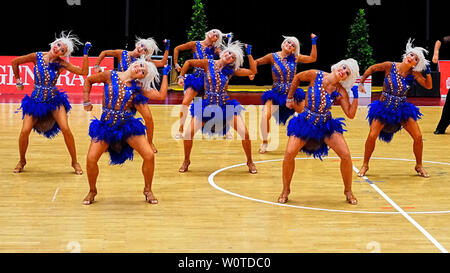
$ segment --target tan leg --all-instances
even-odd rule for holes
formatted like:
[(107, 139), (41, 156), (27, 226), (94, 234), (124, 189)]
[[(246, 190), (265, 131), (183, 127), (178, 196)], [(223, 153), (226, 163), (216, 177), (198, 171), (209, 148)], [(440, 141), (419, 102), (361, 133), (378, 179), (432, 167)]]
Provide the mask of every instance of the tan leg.
[(152, 116), (150, 107), (146, 104), (142, 104), (135, 106), (138, 111), (142, 116), (143, 120), (144, 118), (145, 126), (147, 127), (146, 132), (148, 141), (154, 153), (158, 152), (153, 142), (154, 130), (154, 122)]
[(97, 190), (96, 185), (98, 174), (99, 174), (98, 161), (103, 153), (107, 150), (108, 146), (107, 142), (99, 141), (100, 142), (91, 141), (91, 143), (87, 154), (86, 163), (86, 168), (90, 190), (84, 199), (82, 204), (88, 205), (92, 204), (96, 195), (97, 195)]
[(61, 105), (58, 109), (53, 112), (52, 114), (56, 122), (57, 122), (64, 137), (65, 143), (71, 157), (72, 161), (71, 165), (74, 168), (75, 174), (81, 175), (83, 172), (80, 165), (77, 160), (76, 148), (74, 138), (72, 133), (69, 127), (67, 114), (64, 106)]
[(414, 119), (410, 118), (403, 126), (404, 129), (410, 134), (413, 139), (413, 150), (416, 160), (416, 164), (415, 169), (418, 175), (427, 178), (431, 176), (425, 171), (422, 161), (423, 151), (423, 144), (422, 135), (419, 127), (417, 122)]
[(305, 142), (299, 138), (292, 136), (290, 136), (288, 140), (282, 167), (282, 171), (283, 187), (282, 192), (278, 198), (278, 203), (285, 203), (288, 201), (288, 197), (290, 193), (290, 186), (295, 168), (295, 158), (300, 150), (305, 144)]
[(270, 132), (270, 119), (274, 111), (275, 111), (271, 100), (267, 100), (263, 108), (263, 110), (261, 122), (260, 126), (262, 139), (263, 139), (263, 142), (260, 147), (259, 152), (259, 153), (263, 154), (266, 152), (268, 145), (268, 135)]
[(154, 154), (149, 143), (143, 135), (138, 136), (133, 136), (127, 139), (128, 144), (138, 152), (141, 156), (143, 158), (142, 171), (144, 178), (144, 182), (145, 184), (143, 192), (145, 196), (146, 202), (153, 204), (157, 204), (158, 202), (152, 191), (152, 184), (154, 172)]
[(201, 129), (203, 125), (202, 122), (195, 118), (192, 118), (188, 128), (186, 129), (183, 145), (184, 143), (184, 163), (183, 161), (181, 168), (180, 166), (179, 172), (183, 173), (188, 171), (188, 168), (190, 164), (190, 155), (192, 150), (193, 142), (194, 135), (195, 135), (197, 131)]
[(24, 117), (22, 126), (21, 131), (19, 137), (19, 152), (20, 158), (13, 172), (15, 173), (19, 173), (23, 171), (24, 167), (26, 164), (26, 152), (28, 147), (29, 141), (29, 136), (31, 132), (34, 125), (35, 125), (37, 121), (38, 120), (33, 118), (33, 117), (29, 115), (25, 115)]
[(370, 158), (373, 152), (375, 147), (376, 141), (380, 133), (384, 126), (380, 121), (375, 119), (376, 120), (373, 120), (371, 124), (370, 129), (365, 145), (364, 159), (363, 164), (359, 171), (357, 175), (360, 177), (365, 176), (366, 173), (369, 169), (369, 164)]
[(178, 139), (182, 138), (182, 136), (184, 129), (184, 124), (186, 120), (188, 114), (189, 108), (189, 106), (194, 98), (198, 93), (191, 88), (187, 88), (185, 93), (183, 99), (181, 107), (182, 107), (180, 113), (180, 121), (179, 132), (176, 136), (177, 140)]
[(338, 133), (334, 133), (328, 138), (324, 140), (330, 148), (333, 149), (340, 158), (341, 162), (340, 165), (341, 175), (343, 180), (344, 186), (344, 194), (346, 197), (347, 202), (353, 205), (357, 205), (357, 198), (353, 195), (352, 190), (352, 169), (353, 165), (349, 149), (342, 134)]
[(247, 159), (247, 163), (249, 170), (250, 174), (256, 174), (257, 170), (255, 164), (253, 163), (251, 151), (251, 142), (248, 131), (246, 127), (244, 122), (240, 116), (234, 115), (233, 121), (229, 123), (238, 133), (240, 136), (242, 140), (242, 145)]

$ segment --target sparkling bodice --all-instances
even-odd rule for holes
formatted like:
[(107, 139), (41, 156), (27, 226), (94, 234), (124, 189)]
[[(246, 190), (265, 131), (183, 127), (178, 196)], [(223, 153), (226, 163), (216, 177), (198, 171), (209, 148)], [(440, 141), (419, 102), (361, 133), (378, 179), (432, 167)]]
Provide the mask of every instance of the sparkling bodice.
[(54, 97), (57, 91), (56, 84), (60, 74), (59, 69), (60, 67), (58, 63), (53, 63), (45, 64), (42, 52), (37, 52), (37, 62), (34, 68), (34, 80), (35, 84), (34, 89), (31, 96), (32, 98), (41, 102), (44, 102)]
[(272, 65), (272, 76), (274, 80), (272, 89), (282, 93), (286, 95), (289, 91), (291, 84), (296, 73), (296, 60), (294, 55), (292, 54), (287, 57), (283, 58), (277, 53), (272, 54), (274, 61)]

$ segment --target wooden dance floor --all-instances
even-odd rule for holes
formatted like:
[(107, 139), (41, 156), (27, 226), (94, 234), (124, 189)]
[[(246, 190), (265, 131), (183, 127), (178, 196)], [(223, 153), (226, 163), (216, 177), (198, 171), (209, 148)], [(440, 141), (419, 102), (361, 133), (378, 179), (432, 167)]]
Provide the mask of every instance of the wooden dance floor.
[[(142, 193), (144, 183), (141, 168), (142, 160), (136, 152), (135, 158), (121, 166), (109, 166), (108, 154), (104, 154), (99, 162), (98, 193), (95, 203), (87, 207), (81, 203), (89, 188), (86, 173), (80, 176), (74, 174), (62, 134), (51, 141), (32, 132), (27, 155), (27, 163), (23, 173), (15, 174), (13, 169), (18, 161), (18, 136), (22, 124), (21, 112), (15, 114), (20, 100), (8, 102), (3, 98), (0, 108), (0, 164), (1, 168), (0, 189), (0, 252), (184, 252), (219, 253), (255, 252), (259, 253), (350, 252), (354, 253), (383, 252), (445, 252), (450, 249), (449, 227), (450, 223), (450, 135), (433, 135), (442, 110), (442, 106), (421, 106), (423, 117), (419, 122), (424, 138), (424, 165), (432, 177), (427, 179), (416, 176), (411, 137), (402, 129), (388, 145), (378, 140), (366, 179), (353, 176), (353, 191), (359, 202), (355, 207), (346, 203), (339, 168), (339, 160), (333, 151), (322, 161), (298, 154), (289, 203), (285, 205), (275, 203), (282, 189), (281, 171), (284, 152), (287, 140), (285, 126), (273, 129), (272, 142), (274, 150), (262, 155), (257, 152), (260, 145), (259, 131), (260, 105), (247, 105), (246, 123), (252, 137), (252, 155), (258, 169), (257, 175), (249, 174), (240, 140), (214, 139), (195, 140), (188, 173), (179, 173), (178, 169), (183, 161), (183, 141), (174, 139), (178, 124), (179, 105), (151, 105), (155, 126), (154, 142), (157, 148), (153, 191), (160, 204), (154, 205), (147, 204)], [(100, 105), (94, 105), (94, 111), (88, 114), (76, 100), (69, 115), (69, 123), (75, 138), (79, 161), (84, 170), (89, 143), (88, 130), (90, 119), (100, 114)], [(354, 120), (346, 119), (347, 131), (344, 135), (350, 149), (356, 171), (361, 166), (365, 140), (369, 130), (366, 118), (367, 107), (363, 105), (359, 109)], [(340, 108), (334, 105), (332, 112), (334, 117), (344, 116)], [(170, 97), (179, 103), (179, 93)]]

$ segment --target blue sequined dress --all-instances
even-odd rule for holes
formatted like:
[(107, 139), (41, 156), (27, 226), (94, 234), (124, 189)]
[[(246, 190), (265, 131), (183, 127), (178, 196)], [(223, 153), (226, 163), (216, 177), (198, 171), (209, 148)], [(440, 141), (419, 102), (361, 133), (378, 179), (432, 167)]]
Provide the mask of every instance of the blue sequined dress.
[(123, 50), (122, 53), (120, 62), (118, 64), (118, 71), (122, 72), (126, 71), (133, 62), (136, 61), (136, 58), (132, 57), (127, 50)]
[(244, 109), (236, 99), (229, 99), (227, 92), (226, 92), (229, 80), (235, 71), (230, 67), (225, 67), (219, 70), (214, 60), (210, 59), (209, 62), (209, 72), (205, 74), (205, 79), (204, 83), (205, 87), (205, 92), (202, 99), (192, 103), (190, 109), (191, 116), (205, 122), (205, 126), (203, 128), (203, 133), (214, 135), (225, 135), (229, 129), (229, 122)]
[(306, 142), (305, 146), (300, 150), (308, 154), (321, 159), (322, 156), (328, 156), (328, 145), (323, 141), (334, 133), (337, 132), (342, 134), (346, 130), (342, 128), (345, 127), (344, 118), (339, 118), (333, 119), (330, 110), (335, 99), (340, 96), (339, 92), (336, 90), (330, 94), (324, 90), (322, 83), (323, 79), (323, 72), (319, 71), (314, 82), (314, 86), (310, 86), (308, 90), (307, 104), (305, 107), (303, 112), (295, 116), (289, 121), (287, 129), (287, 135), (297, 137)]
[(422, 116), (418, 107), (406, 101), (406, 96), (408, 91), (413, 83), (414, 77), (411, 75), (404, 77), (400, 75), (396, 67), (395, 63), (392, 63), (392, 67), (390, 73), (385, 77), (383, 87), (382, 95), (380, 99), (372, 102), (368, 107), (369, 107), (367, 118), (370, 125), (374, 119), (378, 120), (385, 125), (380, 134), (379, 139), (386, 142), (390, 142), (392, 139), (394, 134), (400, 130), (403, 123), (407, 121), (410, 117), (416, 121)]
[[(187, 74), (184, 81), (184, 90), (191, 88), (199, 94), (196, 95), (202, 96), (204, 91), (204, 82), (205, 78), (204, 69), (195, 67), (192, 74)], [(212, 60), (215, 56), (215, 47), (211, 47), (213, 48), (202, 46), (200, 41), (196, 41), (196, 49), (193, 54), (193, 59), (208, 59)]]
[(95, 142), (104, 141), (109, 145), (108, 150), (110, 157), (110, 165), (122, 164), (128, 159), (133, 160), (133, 148), (126, 142), (129, 137), (137, 135), (145, 135), (146, 128), (142, 123), (140, 118), (134, 118), (134, 114), (131, 108), (135, 103), (137, 86), (134, 82), (131, 87), (126, 86), (119, 78), (116, 71), (111, 71), (111, 84), (105, 83), (102, 112), (100, 120), (96, 118), (92, 119), (89, 129), (89, 135)]
[[(272, 89), (265, 91), (261, 98), (264, 105), (269, 100), (271, 100), (273, 105), (278, 105), (278, 110), (273, 113), (273, 115), (278, 123), (285, 124), (288, 118), (294, 114), (295, 110), (286, 107), (286, 103), (287, 95), (290, 89), (291, 84), (296, 73), (296, 61), (294, 53), (284, 58), (283, 58), (277, 53), (272, 53), (274, 63), (272, 66), (272, 76), (274, 79)], [(298, 88), (293, 97), (295, 102), (299, 103), (305, 98), (305, 94), (301, 88)]]
[[(130, 55), (128, 51), (123, 49), (120, 62), (118, 64), (118, 69), (116, 69), (120, 72), (123, 72), (127, 70), (133, 62), (135, 62), (137, 59)], [(134, 100), (134, 105), (143, 104), (148, 104), (149, 98), (145, 97), (142, 93), (140, 89), (136, 89), (135, 91), (136, 95), (135, 102)], [(132, 107), (132, 111), (136, 113), (136, 108)]]
[(34, 88), (31, 95), (31, 97), (27, 95), (22, 99), (20, 110), (21, 108), (23, 113), (22, 120), (27, 115), (29, 115), (38, 120), (37, 121), (33, 128), (36, 132), (43, 135), (48, 138), (53, 138), (59, 133), (60, 127), (53, 117), (52, 112), (64, 106), (66, 113), (70, 112), (71, 107), (66, 93), (57, 89), (56, 84), (60, 74), (60, 67), (59, 63), (53, 63), (45, 64), (42, 52), (37, 52), (37, 62), (34, 68)]

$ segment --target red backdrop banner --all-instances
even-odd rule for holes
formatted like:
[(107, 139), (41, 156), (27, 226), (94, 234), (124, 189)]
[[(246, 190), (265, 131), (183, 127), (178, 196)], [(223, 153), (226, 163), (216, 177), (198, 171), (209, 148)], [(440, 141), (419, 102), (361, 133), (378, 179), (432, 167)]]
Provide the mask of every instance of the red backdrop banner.
[(439, 70), (441, 74), (440, 77), (440, 89), (441, 95), (446, 95), (447, 93), (448, 88), (446, 85), (447, 80), (448, 78), (450, 82), (450, 60), (439, 60), (438, 64), (439, 66)]
[[(19, 66), (20, 74), (22, 80), (24, 84), (24, 90), (20, 91), (16, 88), (16, 83), (11, 64), (11, 61), (17, 56), (0, 56), (0, 93), (24, 93), (29, 94), (32, 92), (34, 85), (34, 63), (26, 63)], [(65, 70), (63, 70), (56, 84), (57, 88), (68, 93), (77, 93), (82, 94), (84, 82), (86, 76), (77, 75)], [(105, 57), (100, 65), (103, 70), (112, 70), (114, 67), (114, 58), (110, 57)], [(82, 67), (83, 57), (70, 57), (69, 62), (77, 66)], [(89, 57), (89, 74), (88, 76), (94, 73), (94, 67), (97, 57)], [(103, 92), (103, 84), (94, 84), (91, 89), (91, 93), (98, 93)]]

